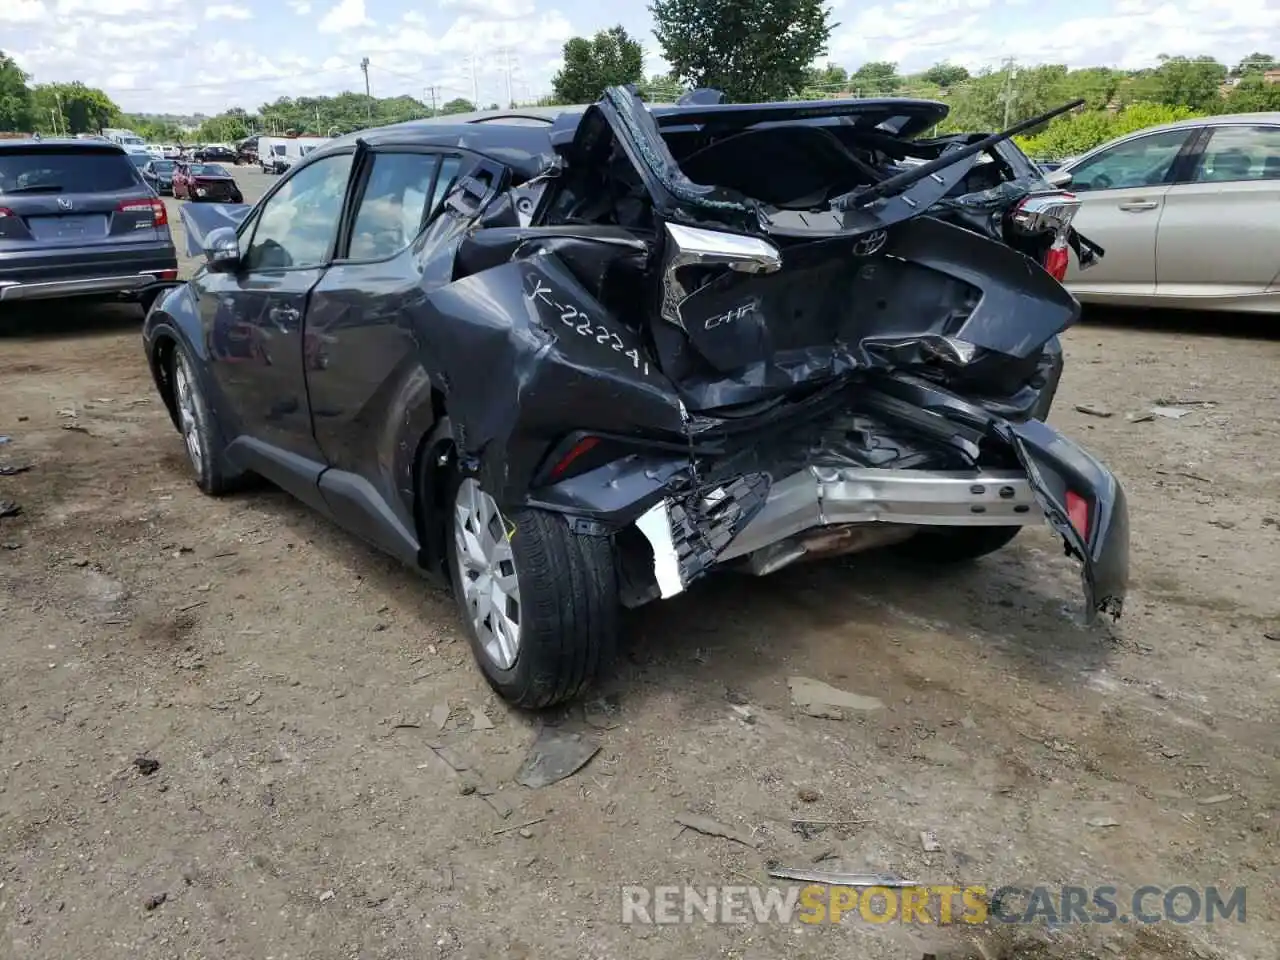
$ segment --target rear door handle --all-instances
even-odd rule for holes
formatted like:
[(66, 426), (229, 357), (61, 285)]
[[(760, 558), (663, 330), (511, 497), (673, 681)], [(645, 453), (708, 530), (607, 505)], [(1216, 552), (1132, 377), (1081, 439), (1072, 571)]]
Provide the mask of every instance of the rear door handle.
[(1143, 211), (1155, 209), (1159, 206), (1158, 201), (1148, 200), (1134, 200), (1130, 201), (1125, 201), (1118, 204), (1119, 209), (1126, 211)]

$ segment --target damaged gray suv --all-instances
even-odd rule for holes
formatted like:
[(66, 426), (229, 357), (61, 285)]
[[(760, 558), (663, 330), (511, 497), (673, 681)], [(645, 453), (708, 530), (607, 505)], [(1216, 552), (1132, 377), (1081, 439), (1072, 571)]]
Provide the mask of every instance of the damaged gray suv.
[(1058, 335), (1078, 319), (1079, 307), (1061, 285), (1071, 249), (1085, 267), (1103, 254), (1070, 227), (1078, 201), (1050, 185), (1009, 139), (1014, 132), (923, 137), (946, 116), (945, 104), (908, 99), (731, 105), (705, 90), (676, 105), (645, 105), (632, 89), (613, 88), (590, 107), (420, 120), (337, 139), (303, 159), (257, 204), (184, 206), (188, 240), (204, 267), (156, 301), (144, 327), (145, 352), (202, 490), (219, 495), (252, 473), (268, 479), (404, 562), (449, 579), (484, 677), (509, 702), (536, 709), (572, 698), (611, 660), (623, 609), (681, 593), (715, 570), (766, 574), (801, 560), (885, 546), (955, 562), (996, 551), (1027, 525), (1047, 522), (1081, 564), (1086, 612), (1119, 616), (1128, 577), (1128, 516), (1123, 491), (1104, 465), (1044, 423), (1063, 367)]

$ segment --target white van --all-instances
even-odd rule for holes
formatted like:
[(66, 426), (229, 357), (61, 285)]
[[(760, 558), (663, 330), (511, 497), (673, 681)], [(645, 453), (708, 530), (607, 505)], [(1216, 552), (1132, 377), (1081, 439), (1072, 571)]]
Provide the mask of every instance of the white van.
[(302, 137), (280, 138), (263, 136), (259, 140), (259, 163), (264, 173), (282, 173), (318, 147), (328, 142), (332, 138), (322, 137)]

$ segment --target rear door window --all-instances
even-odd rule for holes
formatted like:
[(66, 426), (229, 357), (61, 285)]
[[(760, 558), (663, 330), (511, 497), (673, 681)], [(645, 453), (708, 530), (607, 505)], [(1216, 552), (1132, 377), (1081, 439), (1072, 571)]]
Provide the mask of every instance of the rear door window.
[(422, 227), (439, 206), (452, 181), (456, 178), (460, 163), (460, 157), (420, 153), (381, 153), (376, 155), (354, 222), (347, 257), (353, 260), (381, 259), (397, 253), (416, 238)]
[(43, 193), (91, 193), (124, 191), (137, 186), (139, 182), (134, 166), (125, 154), (97, 151), (38, 149), (0, 152), (0, 194)]
[(1224, 182), (1280, 179), (1280, 126), (1255, 126), (1231, 125), (1213, 129), (1194, 178), (1196, 182)]

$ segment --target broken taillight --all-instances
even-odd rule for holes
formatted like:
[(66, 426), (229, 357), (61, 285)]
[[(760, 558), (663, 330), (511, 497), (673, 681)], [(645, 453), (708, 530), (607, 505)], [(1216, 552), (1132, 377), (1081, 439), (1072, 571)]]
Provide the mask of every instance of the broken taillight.
[(15, 216), (14, 212), (10, 209), (6, 207), (0, 207), (0, 218)]
[(600, 437), (586, 436), (577, 441), (554, 465), (550, 471), (550, 479), (557, 480), (562, 478), (574, 462), (597, 446), (600, 442)]
[(1066, 505), (1069, 522), (1084, 542), (1088, 543), (1089, 527), (1089, 511), (1088, 502), (1081, 496), (1073, 491), (1068, 490), (1066, 494)]
[(1053, 239), (1043, 257), (1042, 264), (1047, 272), (1060, 282), (1064, 282), (1069, 264), (1069, 243), (1071, 223), (1082, 202), (1073, 194), (1063, 190), (1029, 195), (1021, 201), (1012, 213), (1012, 220), (1019, 229), (1028, 234), (1052, 233)]

